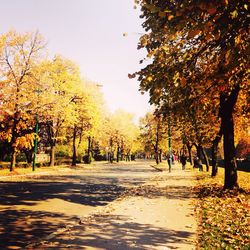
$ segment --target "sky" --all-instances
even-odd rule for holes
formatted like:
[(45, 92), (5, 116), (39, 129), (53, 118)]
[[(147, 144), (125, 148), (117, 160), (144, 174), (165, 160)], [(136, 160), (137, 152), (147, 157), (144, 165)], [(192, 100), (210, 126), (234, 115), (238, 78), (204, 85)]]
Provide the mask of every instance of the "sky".
[[(24, 0), (0, 0), (0, 7), (1, 11), (0, 20), (0, 34), (4, 33), (11, 29), (15, 29), (19, 32), (34, 31), (38, 30), (44, 37), (47, 42), (47, 48), (50, 55), (60, 54), (78, 64), (81, 70), (82, 76), (87, 79), (103, 85), (102, 90), (109, 110), (112, 112), (119, 109), (135, 114), (136, 119), (144, 115), (150, 108), (147, 94), (142, 95), (138, 90), (140, 85), (135, 79), (128, 79), (128, 73), (133, 73), (141, 68), (139, 61), (145, 57), (145, 51), (137, 51), (137, 45), (140, 35), (144, 31), (141, 26), (142, 21), (139, 17), (140, 13), (139, 9), (134, 9), (134, 0)], [(122, 36), (125, 32), (128, 36)]]

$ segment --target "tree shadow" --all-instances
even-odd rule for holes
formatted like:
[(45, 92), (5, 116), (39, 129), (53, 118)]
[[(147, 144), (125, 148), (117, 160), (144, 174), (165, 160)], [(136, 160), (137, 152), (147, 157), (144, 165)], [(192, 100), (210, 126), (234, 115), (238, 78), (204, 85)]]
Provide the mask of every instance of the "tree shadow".
[(60, 234), (56, 237), (46, 242), (46, 240), (42, 245), (38, 245), (33, 249), (64, 249), (68, 248), (75, 249), (87, 249), (91, 247), (94, 249), (113, 249), (111, 250), (120, 249), (132, 249), (136, 250), (143, 249), (153, 249), (161, 246), (170, 249), (176, 249), (175, 244), (181, 245), (182, 244), (186, 244), (188, 239), (189, 241), (193, 234), (187, 231), (175, 230), (168, 229), (153, 226), (149, 224), (141, 224), (136, 222), (130, 221), (128, 217), (119, 215), (101, 215), (99, 216), (95, 216), (93, 221), (82, 225), (78, 225), (67, 231), (67, 233)]
[(60, 213), (36, 212), (28, 210), (16, 210), (8, 209), (10, 210), (1, 211), (0, 220), (0, 249), (22, 249), (31, 242), (42, 238), (54, 232), (60, 228), (64, 226), (64, 224), (60, 224), (62, 221), (69, 224), (77, 222), (74, 219), (74, 218), (66, 216)]
[[(109, 168), (106, 172), (101, 170), (88, 172), (86, 171), (77, 171), (73, 174), (49, 175), (41, 175), (36, 177), (34, 182), (34, 176), (30, 176), (20, 181), (0, 181), (0, 205), (34, 205), (39, 201), (43, 201), (49, 199), (56, 198), (80, 204), (92, 206), (103, 206), (117, 198), (125, 190), (127, 186), (137, 186), (143, 184), (148, 178), (148, 176), (141, 176), (134, 173), (140, 170), (131, 169), (126, 166), (125, 172), (120, 172), (121, 167), (118, 169)], [(139, 172), (145, 172), (144, 167)], [(149, 168), (149, 173), (153, 173), (152, 172)]]
[(151, 199), (150, 198), (154, 199), (155, 198), (164, 197), (168, 199), (177, 200), (186, 200), (188, 199), (197, 198), (197, 193), (195, 192), (194, 191), (192, 187), (182, 186), (176, 186), (168, 185), (165, 187), (159, 188), (154, 186), (148, 185), (145, 185), (137, 187), (128, 189), (123, 193), (127, 196), (139, 196)]
[[(60, 223), (67, 224), (74, 222), (76, 218), (59, 213), (29, 210), (29, 206), (35, 205), (39, 202), (48, 200), (49, 199), (60, 199), (69, 202), (96, 207), (97, 206), (104, 206), (118, 197), (125, 189), (124, 187), (112, 184), (90, 184), (67, 182), (55, 182), (47, 181), (31, 182), (28, 181), (24, 182), (0, 182), (0, 190), (1, 194), (0, 199), (1, 208), (0, 213), (0, 249), (13, 249), (13, 247), (19, 247), (20, 250), (31, 239), (44, 236), (57, 230)], [(27, 206), (27, 209), (20, 209), (14, 205), (22, 205)], [(61, 211), (59, 207), (57, 211)]]
[[(40, 176), (35, 180), (10, 181), (0, 182), (0, 204), (3, 206), (0, 211), (0, 249), (23, 248), (30, 241), (34, 239), (41, 238), (57, 230), (60, 223), (67, 224), (74, 222), (76, 218), (60, 213), (50, 213), (42, 211), (33, 211), (26, 209), (15, 209), (14, 205), (23, 205), (30, 206), (35, 205), (39, 202), (55, 198), (78, 204), (91, 206), (93, 207), (104, 206), (118, 198), (127, 189), (125, 185), (142, 185), (148, 178), (148, 176), (140, 176), (140, 172), (147, 171), (150, 173), (155, 172), (149, 167), (136, 170), (124, 166), (122, 175), (116, 177), (115, 173), (120, 173), (119, 169), (115, 170), (107, 169), (105, 174), (103, 171), (95, 171), (96, 177), (91, 173), (76, 171), (76, 174), (64, 174), (56, 176)], [(89, 233), (88, 238), (76, 238), (71, 249), (82, 249), (87, 239), (89, 246), (98, 247), (105, 247), (106, 238), (105, 234), (109, 238), (111, 249), (148, 249), (133, 247), (134, 242), (147, 246), (143, 243), (147, 238), (148, 244), (158, 245), (166, 242), (177, 241), (189, 236), (186, 231), (175, 231), (171, 230), (165, 231), (160, 228), (154, 228), (150, 225), (143, 225), (130, 222), (126, 222), (127, 218), (120, 217), (118, 218), (104, 216), (100, 223), (105, 223), (109, 222), (106, 229), (100, 226), (103, 230), (97, 235)], [(150, 193), (151, 197), (166, 196), (171, 199), (189, 199), (188, 194), (189, 190), (185, 187), (180, 187), (171, 189), (171, 185), (167, 190), (156, 189)], [(71, 241), (64, 239), (63, 248)], [(95, 222), (91, 227), (98, 227), (98, 223)], [(131, 241), (125, 237), (128, 233), (130, 235)], [(88, 231), (79, 226), (85, 233)], [(114, 175), (108, 178), (110, 172)]]
[(102, 206), (106, 205), (111, 201), (117, 198), (125, 189), (124, 187), (118, 185), (110, 184), (87, 184), (83, 183), (63, 182), (0, 182), (0, 193), (1, 191), (0, 204), (3, 205), (34, 205), (38, 202), (43, 201), (54, 198), (61, 199), (66, 201), (84, 205), (93, 206)]
[[(10, 181), (0, 182), (0, 203), (2, 207), (0, 207), (0, 249), (23, 248), (29, 240), (48, 235), (58, 229), (58, 224), (68, 224), (75, 222), (76, 218), (59, 213), (40, 211), (33, 211), (28, 208), (40, 202), (52, 199), (60, 199), (68, 202), (95, 207), (100, 206), (104, 206), (118, 198), (127, 189), (123, 186), (127, 184), (138, 185), (144, 183), (146, 179), (141, 177), (130, 178), (125, 175), (121, 177), (90, 176), (91, 174), (80, 172), (75, 175), (41, 176), (34, 181), (32, 177), (18, 181)], [(14, 206), (21, 205), (28, 207), (22, 209)]]
[(216, 198), (231, 198), (236, 197), (241, 194), (248, 195), (249, 195), (249, 191), (241, 188), (227, 189), (223, 189), (225, 188), (221, 185), (217, 184), (211, 184), (209, 185), (205, 185), (198, 187), (198, 197), (201, 198), (211, 197)]

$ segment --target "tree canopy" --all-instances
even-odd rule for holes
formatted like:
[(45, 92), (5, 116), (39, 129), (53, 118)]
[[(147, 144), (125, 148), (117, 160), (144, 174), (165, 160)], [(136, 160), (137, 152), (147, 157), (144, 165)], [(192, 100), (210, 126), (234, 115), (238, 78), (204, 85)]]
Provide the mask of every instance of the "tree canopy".
[(230, 188), (238, 185), (235, 158), (233, 115), (236, 106), (238, 105), (238, 111), (243, 116), (247, 114), (247, 103), (249, 99), (245, 97), (249, 91), (249, 66), (248, 62), (249, 48), (249, 18), (248, 11), (249, 5), (248, 1), (222, 1), (218, 0), (212, 1), (181, 1), (171, 0), (167, 1), (155, 0), (143, 0), (135, 2), (141, 5), (141, 16), (144, 20), (143, 26), (146, 32), (140, 39), (138, 48), (146, 48), (148, 53), (147, 57), (151, 58), (151, 62), (145, 67), (129, 77), (138, 77), (141, 91), (149, 91), (151, 103), (158, 105), (163, 112), (169, 112), (183, 118), (186, 111), (194, 113), (196, 121), (196, 127), (199, 131), (194, 131), (196, 135), (206, 132), (206, 124), (213, 124), (214, 116), (220, 121), (220, 126), (216, 130), (222, 133), (224, 140), (225, 176), (225, 187)]

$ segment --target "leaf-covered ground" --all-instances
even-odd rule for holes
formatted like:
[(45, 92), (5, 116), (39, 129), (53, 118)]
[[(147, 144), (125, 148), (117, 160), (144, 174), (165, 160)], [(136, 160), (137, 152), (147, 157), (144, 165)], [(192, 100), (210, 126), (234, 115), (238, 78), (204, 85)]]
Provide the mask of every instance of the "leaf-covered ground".
[(250, 180), (250, 173), (238, 172), (239, 180), (239, 184), (241, 188), (237, 190), (223, 190), (223, 169), (219, 169), (219, 173), (216, 178), (212, 178), (206, 173), (201, 173), (198, 177), (198, 181), (199, 185), (197, 187), (200, 199), (197, 206), (197, 210), (199, 218), (198, 237), (198, 249), (250, 249), (250, 206), (249, 202)]

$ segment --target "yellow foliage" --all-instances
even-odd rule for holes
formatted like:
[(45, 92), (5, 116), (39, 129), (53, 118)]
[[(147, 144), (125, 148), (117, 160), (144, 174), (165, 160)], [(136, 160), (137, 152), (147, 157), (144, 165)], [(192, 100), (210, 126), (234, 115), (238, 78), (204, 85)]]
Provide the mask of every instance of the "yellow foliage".
[(35, 134), (36, 133), (29, 133), (31, 134), (27, 134), (24, 136), (18, 137), (16, 140), (15, 144), (16, 148), (20, 150), (23, 149), (30, 149), (34, 146)]

